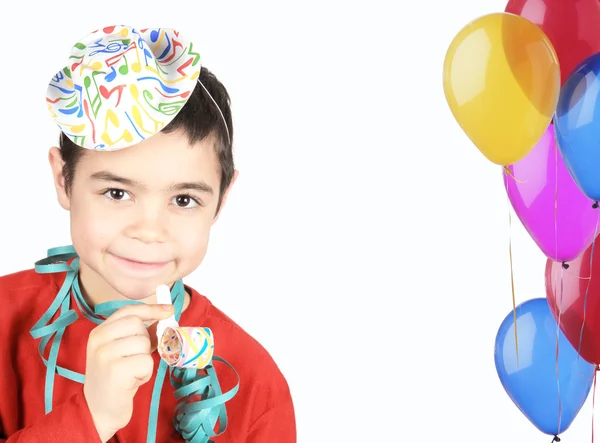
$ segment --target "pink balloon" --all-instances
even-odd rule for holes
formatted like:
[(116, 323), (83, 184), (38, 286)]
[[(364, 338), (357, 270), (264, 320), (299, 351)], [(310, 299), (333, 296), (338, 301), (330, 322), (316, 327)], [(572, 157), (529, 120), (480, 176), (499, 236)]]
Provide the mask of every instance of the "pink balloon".
[(592, 201), (584, 195), (571, 176), (562, 159), (555, 138), (554, 127), (552, 123), (533, 150), (522, 160), (508, 167), (510, 174), (504, 171), (504, 184), (512, 207), (532, 238), (545, 255), (552, 260), (559, 262), (567, 262), (575, 259), (592, 243), (597, 226), (600, 209), (594, 209)]

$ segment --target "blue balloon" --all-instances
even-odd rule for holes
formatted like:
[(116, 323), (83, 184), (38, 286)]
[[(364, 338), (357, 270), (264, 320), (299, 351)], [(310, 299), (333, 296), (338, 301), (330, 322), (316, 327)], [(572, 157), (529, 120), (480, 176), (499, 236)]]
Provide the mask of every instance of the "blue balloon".
[(596, 202), (600, 201), (600, 135), (600, 52), (586, 59), (575, 68), (562, 86), (554, 118), (555, 131), (560, 152), (566, 166), (575, 181), (585, 195)]
[[(516, 308), (519, 357), (517, 366), (514, 326), (514, 312), (509, 313), (502, 323), (497, 334), (495, 346), (495, 365), (500, 380), (508, 395), (526, 417), (542, 432), (549, 435), (558, 435), (568, 429), (584, 404), (592, 387), (596, 366), (582, 359), (560, 330), (558, 334), (558, 378), (556, 360), (557, 324), (544, 297), (527, 301)], [(559, 421), (559, 398), (560, 400), (560, 424)]]

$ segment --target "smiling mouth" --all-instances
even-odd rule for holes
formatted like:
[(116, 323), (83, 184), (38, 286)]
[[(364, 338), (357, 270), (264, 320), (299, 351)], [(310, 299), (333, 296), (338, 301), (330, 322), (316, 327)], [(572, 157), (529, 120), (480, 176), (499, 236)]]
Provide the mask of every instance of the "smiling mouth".
[(113, 254), (110, 254), (120, 262), (127, 265), (136, 267), (152, 269), (150, 268), (159, 268), (167, 265), (170, 261), (164, 262), (159, 262), (139, 261), (134, 259), (130, 259)]

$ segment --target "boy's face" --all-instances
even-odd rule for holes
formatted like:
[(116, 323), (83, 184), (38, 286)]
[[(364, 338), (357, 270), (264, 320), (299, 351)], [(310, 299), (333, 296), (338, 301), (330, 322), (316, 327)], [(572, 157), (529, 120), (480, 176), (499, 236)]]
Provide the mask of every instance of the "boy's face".
[[(81, 277), (84, 288), (90, 297), (99, 301), (122, 298), (141, 300), (154, 295), (157, 284), (169, 284), (189, 274), (200, 265), (206, 253), (211, 225), (216, 221), (216, 212), (219, 199), (220, 168), (212, 136), (191, 146), (186, 135), (182, 131), (169, 134), (159, 133), (139, 144), (123, 150), (108, 152), (87, 151), (78, 164), (69, 197), (66, 192), (61, 172), (62, 162), (57, 147), (51, 150), (50, 157), (59, 201), (62, 207), (70, 211), (72, 242), (80, 258)], [(222, 207), (226, 199), (226, 192), (222, 201)]]

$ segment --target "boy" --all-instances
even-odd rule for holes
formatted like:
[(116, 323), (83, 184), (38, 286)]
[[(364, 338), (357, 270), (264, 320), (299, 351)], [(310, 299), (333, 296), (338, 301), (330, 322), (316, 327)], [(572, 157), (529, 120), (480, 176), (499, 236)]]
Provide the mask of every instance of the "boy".
[[(52, 116), (61, 129), (60, 148), (51, 148), (49, 158), (59, 205), (70, 212), (72, 247), (50, 249), (48, 258), (38, 262), (35, 269), (0, 277), (0, 336), (3, 351), (0, 356), (0, 442), (139, 442), (296, 443), (296, 432), (293, 406), (287, 382), (266, 350), (203, 296), (180, 281), (200, 265), (206, 251), (211, 226), (222, 210), (237, 175), (232, 158), (232, 122), (228, 94), (222, 84), (204, 67), (200, 71), (196, 49), (175, 31), (160, 29), (138, 31), (124, 25), (97, 30), (74, 46), (69, 63), (50, 83), (47, 101)], [(214, 359), (204, 370), (169, 367), (157, 352), (157, 322), (173, 316), (183, 326), (207, 328), (214, 337)], [(156, 287), (163, 284), (170, 286), (173, 305), (156, 305)]]

